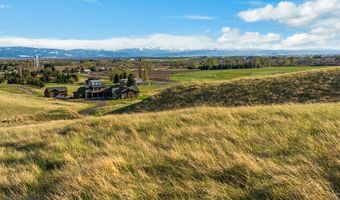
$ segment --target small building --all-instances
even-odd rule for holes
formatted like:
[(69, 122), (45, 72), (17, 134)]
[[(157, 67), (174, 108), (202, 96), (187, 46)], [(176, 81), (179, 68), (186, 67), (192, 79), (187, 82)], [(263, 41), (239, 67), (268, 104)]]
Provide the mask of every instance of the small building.
[(52, 98), (66, 98), (68, 94), (68, 91), (66, 87), (50, 87), (46, 88), (46, 89), (44, 93), (45, 97)]
[(102, 72), (107, 71), (107, 68), (102, 66), (103, 67), (99, 67), (98, 71)]
[(92, 72), (90, 69), (84, 69), (84, 71), (82, 72), (89, 74)]
[(127, 84), (128, 79), (120, 79), (119, 84), (120, 87), (124, 87), (128, 85)]
[[(146, 85), (147, 83), (147, 82), (143, 80), (145, 79), (138, 78), (134, 78), (136, 85), (140, 86), (141, 85)], [(120, 79), (119, 84), (121, 87), (127, 86), (128, 79)]]
[(136, 85), (140, 85), (144, 84), (144, 80), (140, 78), (134, 78)]
[(138, 97), (140, 93), (138, 88), (133, 86), (131, 87), (124, 87), (114, 88), (110, 88), (111, 92), (111, 99), (127, 99), (136, 98)]

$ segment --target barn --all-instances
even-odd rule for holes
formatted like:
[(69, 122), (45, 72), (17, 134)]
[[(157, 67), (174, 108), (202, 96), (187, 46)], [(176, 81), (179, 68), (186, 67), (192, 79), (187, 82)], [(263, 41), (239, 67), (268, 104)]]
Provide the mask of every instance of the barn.
[(44, 91), (45, 97), (52, 98), (66, 98), (68, 94), (68, 91), (66, 87), (48, 87), (47, 89), (46, 87), (45, 93)]

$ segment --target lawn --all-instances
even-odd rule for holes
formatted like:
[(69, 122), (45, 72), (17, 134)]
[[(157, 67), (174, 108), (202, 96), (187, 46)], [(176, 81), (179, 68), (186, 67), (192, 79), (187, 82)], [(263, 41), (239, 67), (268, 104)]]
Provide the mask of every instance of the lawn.
[(197, 71), (181, 73), (172, 75), (170, 78), (173, 81), (181, 82), (202, 81), (213, 81), (228, 80), (240, 78), (244, 77), (259, 76), (271, 75), (278, 74), (288, 73), (304, 71), (321, 68), (325, 68), (323, 67), (267, 67), (269, 68), (247, 69), (225, 70), (215, 70)]

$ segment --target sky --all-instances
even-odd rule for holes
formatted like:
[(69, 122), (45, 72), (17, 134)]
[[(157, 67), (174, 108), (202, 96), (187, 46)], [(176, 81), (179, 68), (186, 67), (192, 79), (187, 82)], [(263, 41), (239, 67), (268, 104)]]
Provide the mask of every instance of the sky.
[(131, 48), (152, 48), (172, 50), (227, 49), (305, 49), (340, 49), (340, 0), (293, 0), (289, 1), (271, 0), (28, 0), (0, 0), (0, 47), (20, 46), (27, 47), (69, 49), (96, 49), (115, 50)]

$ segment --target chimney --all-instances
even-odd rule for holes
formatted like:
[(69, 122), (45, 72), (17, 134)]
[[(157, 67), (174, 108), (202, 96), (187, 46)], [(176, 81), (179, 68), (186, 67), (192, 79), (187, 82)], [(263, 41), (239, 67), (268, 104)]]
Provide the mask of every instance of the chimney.
[(126, 86), (127, 82), (127, 80), (125, 79), (120, 79), (119, 86), (122, 88)]

